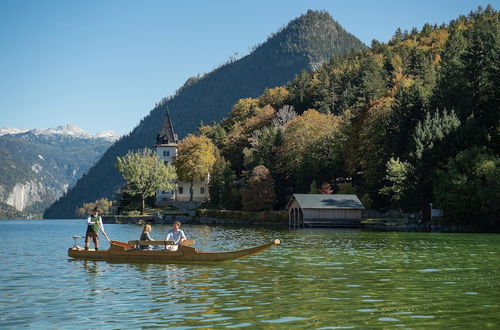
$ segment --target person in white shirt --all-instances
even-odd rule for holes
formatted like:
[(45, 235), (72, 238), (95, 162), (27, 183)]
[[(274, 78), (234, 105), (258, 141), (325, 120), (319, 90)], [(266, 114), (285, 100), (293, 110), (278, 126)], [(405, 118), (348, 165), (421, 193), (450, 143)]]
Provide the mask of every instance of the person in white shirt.
[(101, 217), (99, 215), (99, 210), (97, 207), (93, 209), (92, 214), (88, 216), (87, 221), (87, 229), (85, 237), (85, 250), (89, 250), (90, 240), (92, 238), (96, 252), (99, 250), (98, 239), (99, 237), (98, 232), (100, 228), (104, 235), (105, 235)]
[(168, 241), (174, 241), (175, 245), (166, 245), (165, 248), (168, 249), (173, 250), (173, 251), (177, 250), (178, 245), (182, 245), (182, 244), (187, 238), (183, 230), (180, 229), (181, 223), (180, 221), (175, 221), (173, 225), (173, 228), (168, 231), (165, 240)]

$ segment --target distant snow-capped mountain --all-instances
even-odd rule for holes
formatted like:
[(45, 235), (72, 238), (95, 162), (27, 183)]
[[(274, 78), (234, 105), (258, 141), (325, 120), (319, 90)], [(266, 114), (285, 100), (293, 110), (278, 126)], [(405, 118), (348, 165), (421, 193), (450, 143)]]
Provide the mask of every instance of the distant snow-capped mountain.
[(23, 129), (8, 127), (0, 127), (0, 136), (6, 135), (10, 135), (22, 133), (29, 131), (28, 129)]
[(94, 136), (97, 138), (107, 139), (113, 141), (117, 140), (119, 138), (117, 134), (114, 131), (110, 130), (106, 130), (104, 131), (99, 132)]
[(119, 137), (112, 131), (104, 131), (93, 135), (74, 125), (63, 125), (55, 128), (30, 130), (7, 127), (0, 127), (0, 218), (7, 217), (7, 210), (15, 211), (19, 214), (36, 214), (41, 215), (45, 209), (68, 190), (102, 155)]
[(115, 132), (111, 130), (106, 130), (98, 133), (94, 135), (74, 125), (67, 124), (69, 125), (62, 125), (55, 128), (38, 128), (30, 130), (26, 129), (22, 129), (9, 127), (0, 127), (0, 136), (6, 135), (27, 134), (31, 134), (36, 136), (43, 135), (60, 135), (64, 136), (77, 138), (82, 139), (103, 139), (114, 142), (119, 138)]

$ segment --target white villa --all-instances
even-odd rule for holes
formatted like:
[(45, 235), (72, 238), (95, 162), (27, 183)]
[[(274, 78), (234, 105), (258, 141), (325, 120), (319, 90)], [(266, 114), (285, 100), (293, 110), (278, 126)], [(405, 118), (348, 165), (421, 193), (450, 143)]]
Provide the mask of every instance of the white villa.
[[(173, 127), (168, 110), (162, 129), (157, 137), (155, 147), (158, 158), (162, 160), (166, 164), (171, 164), (177, 152), (178, 142), (178, 136), (174, 132)], [(176, 189), (168, 191), (157, 191), (156, 196), (156, 205), (164, 205), (171, 201), (190, 201), (190, 183), (178, 181), (176, 183)], [(204, 180), (198, 180), (193, 183), (193, 201), (201, 201), (201, 202), (209, 200), (209, 192), (208, 190), (209, 176)]]

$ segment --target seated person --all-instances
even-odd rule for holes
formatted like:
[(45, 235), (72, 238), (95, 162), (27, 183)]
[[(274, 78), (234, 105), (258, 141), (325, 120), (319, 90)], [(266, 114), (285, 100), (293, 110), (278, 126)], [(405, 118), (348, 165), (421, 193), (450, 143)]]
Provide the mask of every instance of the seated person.
[[(144, 227), (140, 237), (140, 240), (147, 241), (153, 241), (152, 237), (150, 235), (151, 229), (151, 225), (147, 224)], [(139, 248), (142, 249), (152, 250), (154, 246), (150, 245), (139, 245)]]
[(176, 245), (166, 245), (165, 248), (173, 251), (177, 251), (178, 245), (182, 245), (182, 244), (187, 238), (184, 232), (180, 229), (181, 223), (180, 221), (175, 221), (173, 225), (173, 228), (168, 231), (165, 240), (169, 241), (174, 241)]

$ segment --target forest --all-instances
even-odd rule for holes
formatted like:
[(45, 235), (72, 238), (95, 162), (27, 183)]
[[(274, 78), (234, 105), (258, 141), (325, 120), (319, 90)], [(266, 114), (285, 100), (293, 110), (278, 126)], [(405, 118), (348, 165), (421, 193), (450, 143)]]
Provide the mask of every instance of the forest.
[(212, 202), (228, 209), (261, 210), (282, 209), (292, 193), (325, 192), (356, 193), (366, 207), (380, 210), (394, 208), (407, 212), (422, 212), (425, 221), (429, 221), (429, 205), (444, 210), (444, 221), (487, 228), (500, 225), (500, 90), (500, 27), (498, 11), (488, 5), (443, 25), (425, 25), (420, 30), (402, 31), (398, 29), (387, 43), (373, 41), (370, 48), (337, 55), (313, 71), (303, 71), (290, 82), (280, 87), (266, 89), (260, 96), (238, 99), (228, 116), (220, 121), (199, 125), (197, 134), (210, 138), (218, 149), (216, 162), (212, 171), (210, 191)]

